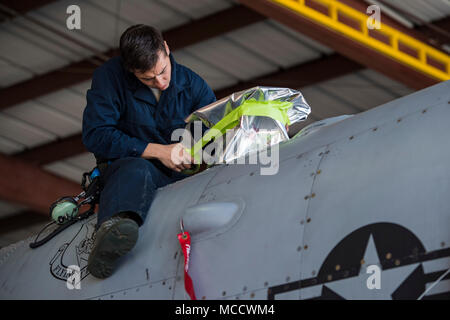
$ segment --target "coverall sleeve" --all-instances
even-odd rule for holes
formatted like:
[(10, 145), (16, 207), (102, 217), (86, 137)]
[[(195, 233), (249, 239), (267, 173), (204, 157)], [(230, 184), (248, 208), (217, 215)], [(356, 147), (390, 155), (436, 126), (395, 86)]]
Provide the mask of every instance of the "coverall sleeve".
[(127, 157), (140, 157), (148, 144), (137, 138), (130, 136), (119, 130), (117, 126), (121, 115), (121, 104), (119, 93), (125, 89), (119, 87), (120, 85), (117, 79), (107, 70), (100, 68), (94, 72), (91, 88), (87, 93), (87, 105), (83, 114), (83, 121), (82, 136), (83, 142), (87, 149), (98, 157), (106, 159), (111, 159)]

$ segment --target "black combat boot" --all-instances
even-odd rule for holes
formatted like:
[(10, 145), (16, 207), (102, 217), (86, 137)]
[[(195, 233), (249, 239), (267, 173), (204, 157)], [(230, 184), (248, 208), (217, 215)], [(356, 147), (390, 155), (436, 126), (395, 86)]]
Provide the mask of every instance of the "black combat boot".
[(117, 215), (103, 222), (97, 231), (95, 237), (94, 245), (88, 260), (88, 271), (95, 277), (104, 279), (111, 276), (115, 268), (117, 260), (122, 256), (129, 252), (136, 244), (138, 237), (138, 232), (139, 226), (134, 220), (122, 215)]

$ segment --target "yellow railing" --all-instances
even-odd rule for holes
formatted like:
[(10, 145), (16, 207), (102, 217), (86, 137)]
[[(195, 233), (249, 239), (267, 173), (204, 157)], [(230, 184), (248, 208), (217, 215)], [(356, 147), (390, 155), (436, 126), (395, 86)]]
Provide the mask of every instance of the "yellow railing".
[[(389, 44), (373, 37), (370, 33), (367, 26), (368, 16), (336, 0), (313, 0), (328, 9), (328, 15), (321, 12), (305, 4), (305, 0), (272, 0), (315, 22), (327, 27), (350, 38), (355, 41), (376, 50), (433, 78), (443, 81), (450, 79), (450, 56), (420, 41), (381, 22), (381, 28), (373, 31), (380, 33), (389, 39)], [(359, 30), (353, 28), (339, 20), (340, 15), (355, 22), (360, 26)], [(404, 48), (406, 47), (416, 53), (416, 56), (408, 54), (403, 51), (399, 50), (400, 46)], [(435, 61), (435, 64), (442, 66), (442, 69), (430, 64), (430, 60)]]

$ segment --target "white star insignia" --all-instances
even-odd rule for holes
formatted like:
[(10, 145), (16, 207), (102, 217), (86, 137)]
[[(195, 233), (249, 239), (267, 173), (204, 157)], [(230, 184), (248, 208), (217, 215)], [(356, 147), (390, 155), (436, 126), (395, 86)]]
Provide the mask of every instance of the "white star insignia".
[[(325, 284), (325, 286), (340, 296), (346, 299), (363, 300), (390, 300), (394, 292), (403, 282), (417, 267), (420, 263), (384, 270), (382, 270), (380, 261), (372, 235), (370, 236), (364, 256), (364, 262), (361, 266), (360, 272), (358, 276), (344, 279)], [(380, 289), (369, 289), (367, 285), (369, 277), (373, 277), (375, 273), (366, 273), (367, 267), (371, 265), (377, 265), (380, 269)]]

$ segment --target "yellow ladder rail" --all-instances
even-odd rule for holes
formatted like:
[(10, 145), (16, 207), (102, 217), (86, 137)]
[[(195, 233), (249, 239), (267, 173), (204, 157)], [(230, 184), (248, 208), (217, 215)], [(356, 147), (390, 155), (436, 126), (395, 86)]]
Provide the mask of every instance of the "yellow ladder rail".
[[(313, 0), (328, 9), (328, 15), (306, 5), (305, 0), (271, 0), (317, 23), (327, 27), (381, 53), (390, 57), (399, 62), (407, 65), (437, 80), (444, 81), (450, 79), (450, 56), (416, 39), (381, 22), (381, 28), (373, 30), (380, 33), (390, 39), (388, 44), (371, 36), (367, 26), (368, 16), (336, 0)], [(359, 24), (360, 30), (355, 29), (344, 23), (338, 20), (341, 15), (351, 19)], [(417, 53), (417, 57), (406, 53), (399, 49), (400, 45), (411, 49)], [(430, 58), (443, 67), (443, 70), (429, 63)]]

